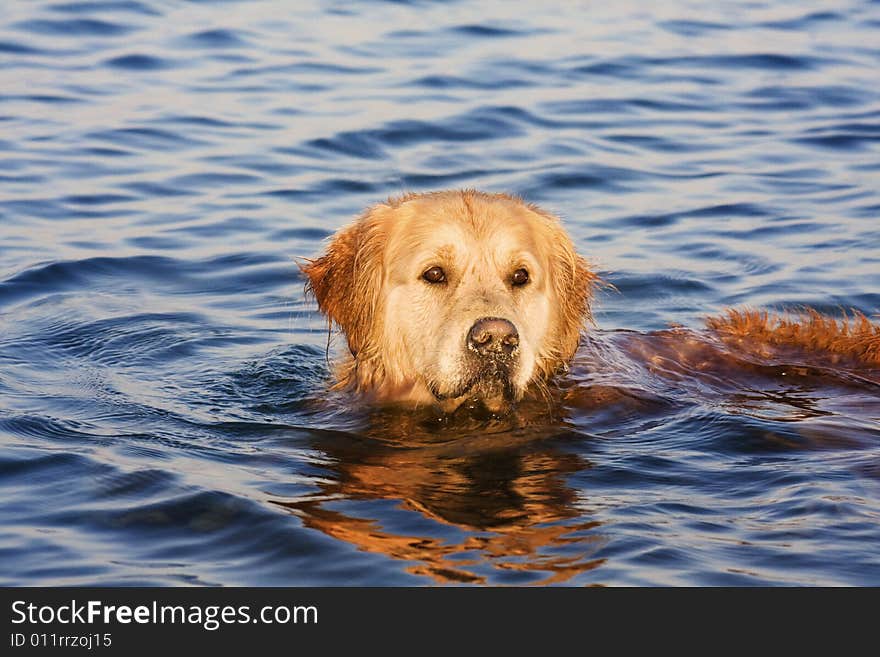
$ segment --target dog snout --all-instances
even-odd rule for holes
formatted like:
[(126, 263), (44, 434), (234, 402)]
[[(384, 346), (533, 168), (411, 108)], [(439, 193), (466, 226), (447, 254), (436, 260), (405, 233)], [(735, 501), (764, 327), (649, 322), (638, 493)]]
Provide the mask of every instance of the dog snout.
[(486, 317), (476, 321), (468, 332), (467, 341), (468, 347), (483, 357), (494, 358), (509, 357), (515, 352), (519, 344), (519, 336), (516, 327), (508, 320), (495, 317)]

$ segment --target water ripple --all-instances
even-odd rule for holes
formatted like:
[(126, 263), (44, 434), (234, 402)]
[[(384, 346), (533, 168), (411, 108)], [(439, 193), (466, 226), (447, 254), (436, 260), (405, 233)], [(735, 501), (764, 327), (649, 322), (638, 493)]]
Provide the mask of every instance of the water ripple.
[(234, 30), (224, 29), (212, 29), (197, 32), (187, 35), (183, 41), (185, 45), (195, 48), (227, 49), (232, 48), (243, 48), (249, 45), (243, 34)]
[(160, 16), (160, 12), (146, 4), (132, 0), (85, 0), (87, 1), (61, 2), (53, 4), (48, 8), (52, 11), (60, 13), (72, 13), (76, 14), (97, 12), (118, 13), (129, 13), (147, 16)]
[(135, 28), (126, 25), (95, 19), (84, 19), (50, 20), (35, 20), (23, 21), (12, 25), (11, 27), (18, 30), (45, 35), (73, 38), (84, 36), (99, 36), (103, 37), (120, 36), (132, 32)]
[(173, 68), (178, 65), (171, 60), (151, 55), (135, 53), (112, 58), (105, 61), (105, 65), (109, 67), (138, 72), (143, 71), (155, 71)]

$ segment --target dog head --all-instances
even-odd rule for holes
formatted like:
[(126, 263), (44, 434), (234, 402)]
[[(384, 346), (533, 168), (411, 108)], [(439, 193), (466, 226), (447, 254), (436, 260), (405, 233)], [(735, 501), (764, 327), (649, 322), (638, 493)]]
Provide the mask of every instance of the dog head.
[(387, 401), (434, 402), (449, 413), (466, 401), (478, 401), (495, 413), (503, 410), (564, 365), (575, 352), (596, 279), (555, 217), (514, 197), (469, 191), (451, 191), (404, 196), (373, 207), (334, 236), (323, 255), (301, 267), (320, 308), (344, 332), (351, 354), (340, 370), (340, 383)]

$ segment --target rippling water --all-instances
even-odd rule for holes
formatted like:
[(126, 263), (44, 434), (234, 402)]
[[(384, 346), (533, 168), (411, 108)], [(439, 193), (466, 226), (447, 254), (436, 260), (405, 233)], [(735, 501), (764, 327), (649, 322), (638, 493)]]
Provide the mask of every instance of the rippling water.
[(0, 24), (0, 584), (398, 585), (443, 582), (505, 584), (880, 584), (880, 394), (876, 385), (769, 369), (757, 378), (700, 387), (655, 379), (632, 363), (598, 371), (587, 348), (570, 375), (594, 400), (529, 423), (463, 424), (370, 409), (325, 396), (327, 326), (308, 299), (293, 258), (316, 255), (324, 239), (369, 203), (399, 192), (463, 186), (518, 193), (562, 215), (579, 248), (615, 287), (596, 300), (597, 336), (612, 340), (676, 323), (692, 327), (724, 306), (854, 308), (871, 315), (880, 308), (880, 8), (878, 2), (617, 3), (401, 2), (192, 2), (4, 1)]

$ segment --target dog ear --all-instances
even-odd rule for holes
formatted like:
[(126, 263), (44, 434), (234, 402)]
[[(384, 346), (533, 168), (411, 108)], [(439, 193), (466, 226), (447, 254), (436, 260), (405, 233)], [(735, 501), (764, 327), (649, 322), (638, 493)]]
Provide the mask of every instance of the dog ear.
[(557, 300), (560, 305), (560, 320), (562, 325), (560, 335), (570, 357), (577, 348), (580, 334), (585, 322), (592, 321), (591, 304), (594, 288), (599, 281), (598, 276), (592, 272), (586, 260), (576, 253), (573, 245), (567, 235), (563, 235), (555, 240), (556, 246), (553, 264), (554, 273), (553, 280)]
[(320, 310), (342, 330), (346, 337), (350, 351), (354, 357), (364, 349), (377, 326), (377, 309), (383, 273), (382, 255), (384, 245), (380, 223), (376, 211), (372, 208), (353, 223), (339, 231), (333, 238), (323, 255), (300, 266), (301, 271), (307, 276), (306, 292), (315, 295)]
[(587, 261), (576, 252), (573, 242), (557, 217), (534, 206), (528, 206), (545, 219), (547, 246), (547, 252), (552, 254), (550, 264), (551, 285), (558, 305), (558, 326), (555, 332), (557, 339), (557, 355), (565, 363), (574, 355), (579, 343), (580, 334), (585, 322), (592, 322), (591, 303), (594, 288), (602, 281), (591, 269)]

